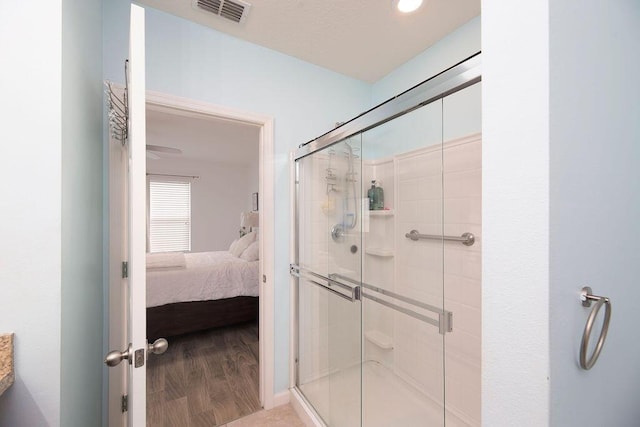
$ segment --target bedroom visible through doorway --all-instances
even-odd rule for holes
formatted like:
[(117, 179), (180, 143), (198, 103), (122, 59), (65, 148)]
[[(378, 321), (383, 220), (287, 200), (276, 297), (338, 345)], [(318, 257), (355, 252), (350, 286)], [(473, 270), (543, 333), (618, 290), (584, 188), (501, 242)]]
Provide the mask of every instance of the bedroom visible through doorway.
[(263, 270), (260, 259), (261, 216), (257, 202), (260, 197), (260, 145), (263, 126), (208, 114), (147, 103), (147, 337), (150, 343), (161, 337), (169, 340), (169, 348), (165, 354), (158, 356), (151, 355), (147, 364), (147, 425), (159, 425), (168, 420), (180, 421), (191, 420), (188, 424), (217, 426), (262, 409), (261, 383), (259, 301)]

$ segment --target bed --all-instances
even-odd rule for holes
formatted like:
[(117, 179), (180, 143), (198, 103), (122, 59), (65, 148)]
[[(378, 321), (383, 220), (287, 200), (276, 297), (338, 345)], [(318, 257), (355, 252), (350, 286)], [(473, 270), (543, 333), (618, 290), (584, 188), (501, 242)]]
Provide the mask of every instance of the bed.
[[(160, 337), (166, 337), (249, 321), (256, 320), (258, 315), (259, 275), (259, 262), (257, 258), (257, 240), (250, 251), (246, 245), (241, 251), (220, 251), (177, 254), (148, 254), (147, 259), (147, 336), (150, 341)], [(247, 256), (245, 249), (256, 254)]]

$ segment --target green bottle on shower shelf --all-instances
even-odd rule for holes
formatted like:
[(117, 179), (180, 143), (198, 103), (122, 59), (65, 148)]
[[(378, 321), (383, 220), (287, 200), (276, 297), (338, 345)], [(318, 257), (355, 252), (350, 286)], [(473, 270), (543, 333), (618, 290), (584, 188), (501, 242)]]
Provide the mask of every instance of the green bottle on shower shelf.
[(371, 188), (368, 190), (367, 195), (369, 202), (369, 210), (374, 210), (374, 206), (375, 188), (375, 180), (372, 180)]
[(380, 186), (380, 182), (372, 179), (372, 185), (370, 189), (369, 189), (367, 193), (369, 200), (369, 210), (384, 210), (384, 194), (383, 190)]

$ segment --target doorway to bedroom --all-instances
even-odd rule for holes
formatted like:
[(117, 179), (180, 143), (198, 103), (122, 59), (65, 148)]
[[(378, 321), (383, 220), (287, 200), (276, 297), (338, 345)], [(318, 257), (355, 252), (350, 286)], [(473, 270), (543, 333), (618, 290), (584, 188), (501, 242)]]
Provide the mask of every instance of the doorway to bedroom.
[(151, 343), (158, 338), (167, 338), (170, 347), (163, 355), (149, 358), (147, 365), (147, 425), (181, 424), (218, 426), (257, 411), (267, 404), (263, 390), (270, 376), (260, 370), (264, 365), (261, 320), (265, 314), (261, 308), (261, 285), (268, 273), (264, 254), (269, 252), (261, 242), (265, 230), (260, 198), (264, 171), (263, 145), (264, 127), (258, 123), (203, 111), (199, 108), (189, 110), (147, 101), (147, 339)]

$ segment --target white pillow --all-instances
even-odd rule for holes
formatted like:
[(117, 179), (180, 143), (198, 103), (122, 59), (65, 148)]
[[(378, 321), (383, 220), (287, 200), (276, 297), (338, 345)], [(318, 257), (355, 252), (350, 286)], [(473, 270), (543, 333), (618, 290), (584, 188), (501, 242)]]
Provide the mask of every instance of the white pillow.
[(238, 238), (234, 240), (231, 244), (228, 250), (229, 252), (233, 252), (232, 251), (237, 244), (240, 238)]
[(240, 258), (247, 261), (251, 262), (252, 261), (257, 261), (259, 258), (259, 242), (260, 241), (256, 240), (249, 245), (241, 255)]
[(235, 257), (239, 257), (249, 245), (255, 241), (256, 233), (252, 232), (242, 237), (236, 242), (230, 248), (229, 252)]

